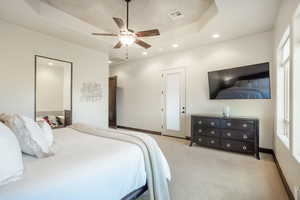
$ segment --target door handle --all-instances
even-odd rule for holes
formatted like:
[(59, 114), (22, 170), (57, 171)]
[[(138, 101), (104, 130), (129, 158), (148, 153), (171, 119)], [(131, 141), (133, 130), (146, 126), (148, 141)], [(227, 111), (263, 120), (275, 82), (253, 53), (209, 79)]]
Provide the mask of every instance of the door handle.
[(180, 112), (183, 114), (185, 114), (185, 111)]

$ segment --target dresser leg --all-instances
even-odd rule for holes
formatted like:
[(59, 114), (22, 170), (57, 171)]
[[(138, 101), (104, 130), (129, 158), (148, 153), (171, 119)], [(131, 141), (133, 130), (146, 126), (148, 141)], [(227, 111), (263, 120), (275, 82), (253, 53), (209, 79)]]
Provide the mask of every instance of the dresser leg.
[(256, 154), (257, 161), (258, 160), (260, 160), (260, 155), (258, 151)]
[(189, 146), (192, 147), (193, 143), (192, 141), (191, 141)]

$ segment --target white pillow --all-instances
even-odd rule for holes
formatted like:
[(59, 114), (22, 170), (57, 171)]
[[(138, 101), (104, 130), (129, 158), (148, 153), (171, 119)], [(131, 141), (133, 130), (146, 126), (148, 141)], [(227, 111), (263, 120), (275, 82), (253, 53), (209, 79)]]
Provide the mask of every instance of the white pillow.
[(49, 147), (51, 147), (53, 144), (53, 133), (52, 129), (48, 123), (44, 120), (39, 120), (37, 123), (42, 130), (44, 134), (47, 141)]
[(0, 185), (3, 185), (16, 180), (20, 178), (23, 173), (24, 167), (23, 165), (22, 154), (18, 141), (16, 137), (12, 131), (2, 123), (0, 121), (0, 176)]
[(47, 157), (53, 155), (52, 151), (51, 151), (47, 141), (45, 135), (39, 126), (32, 119), (22, 116), (16, 114), (12, 115), (1, 114), (0, 118), (15, 134), (20, 144), (20, 146), (23, 152), (27, 154), (35, 156), (39, 158)]

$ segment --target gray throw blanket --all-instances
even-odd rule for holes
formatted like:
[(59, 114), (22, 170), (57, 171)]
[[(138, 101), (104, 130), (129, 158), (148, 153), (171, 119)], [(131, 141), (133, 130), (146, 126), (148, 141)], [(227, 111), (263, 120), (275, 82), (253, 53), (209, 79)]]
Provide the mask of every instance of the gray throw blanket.
[(170, 171), (168, 164), (164, 156), (155, 140), (151, 137), (145, 134), (140, 133), (136, 132), (135, 133), (131, 132), (115, 130), (94, 128), (83, 124), (75, 124), (69, 127), (77, 131), (84, 133), (93, 135), (112, 139), (130, 143), (137, 145), (142, 151), (144, 156), (147, 178), (147, 183), (149, 191), (150, 196), (150, 200), (170, 200), (169, 188), (168, 187), (168, 182), (171, 178)]

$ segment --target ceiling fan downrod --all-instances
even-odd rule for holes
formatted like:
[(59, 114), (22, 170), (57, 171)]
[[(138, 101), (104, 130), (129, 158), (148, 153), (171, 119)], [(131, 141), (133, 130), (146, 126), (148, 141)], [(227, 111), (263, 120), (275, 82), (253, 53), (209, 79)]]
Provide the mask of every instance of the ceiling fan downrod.
[(127, 5), (127, 16), (126, 27), (128, 31), (129, 29), (129, 4), (131, 0), (125, 0)]

